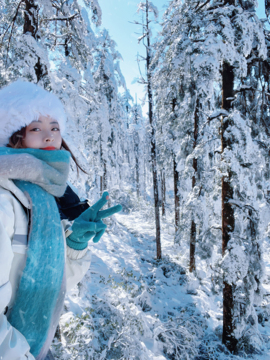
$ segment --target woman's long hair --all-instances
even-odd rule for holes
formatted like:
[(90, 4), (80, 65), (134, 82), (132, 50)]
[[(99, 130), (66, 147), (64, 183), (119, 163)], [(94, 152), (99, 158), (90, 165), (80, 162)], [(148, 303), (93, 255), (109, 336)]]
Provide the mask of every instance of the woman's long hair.
[[(23, 128), (12, 134), (13, 135), (9, 138), (9, 142), (7, 146), (7, 147), (14, 148), (24, 148), (22, 142), (23, 138), (25, 137), (26, 131), (26, 127), (23, 127)], [(88, 175), (88, 174), (79, 164), (77, 160), (72, 152), (69, 147), (64, 140), (63, 138), (61, 148), (62, 148), (68, 151), (71, 155), (71, 157), (76, 165), (77, 171), (78, 175), (79, 173), (79, 169), (84, 173)]]

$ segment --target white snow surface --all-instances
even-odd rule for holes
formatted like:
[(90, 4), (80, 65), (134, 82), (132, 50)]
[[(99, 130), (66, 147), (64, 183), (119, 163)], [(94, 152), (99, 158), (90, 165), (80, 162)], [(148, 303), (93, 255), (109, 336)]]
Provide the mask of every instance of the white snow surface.
[[(156, 261), (155, 227), (152, 207), (149, 203), (143, 211), (135, 208), (133, 212), (116, 214), (108, 224), (108, 230), (98, 244), (90, 244), (92, 255), (92, 264), (81, 284), (67, 295), (65, 303), (65, 312), (61, 319), (61, 338), (55, 338), (52, 350), (56, 359), (116, 359), (160, 360), (169, 359), (222, 359), (242, 359), (251, 358), (261, 360), (269, 359), (270, 351), (270, 329), (267, 320), (260, 321), (259, 327), (264, 343), (261, 354), (232, 356), (222, 344), (222, 296), (212, 291), (211, 277), (206, 268), (197, 268), (196, 276), (188, 274), (188, 246), (183, 244), (174, 244), (173, 212), (162, 219), (162, 261)], [(265, 300), (258, 313), (269, 314), (270, 274), (270, 264), (266, 260)], [(269, 246), (265, 248), (265, 257), (269, 249)]]

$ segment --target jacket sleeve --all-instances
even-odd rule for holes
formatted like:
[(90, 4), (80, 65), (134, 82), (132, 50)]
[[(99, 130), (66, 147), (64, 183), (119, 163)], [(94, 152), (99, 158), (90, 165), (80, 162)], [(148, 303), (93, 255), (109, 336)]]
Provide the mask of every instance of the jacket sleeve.
[(5, 315), (5, 311), (10, 301), (12, 294), (12, 288), (9, 279), (13, 257), (11, 242), (14, 230), (14, 211), (11, 199), (6, 195), (0, 194), (0, 360), (34, 360), (34, 357), (29, 352), (30, 348), (24, 336), (17, 330), (10, 325)]
[[(75, 250), (67, 246), (66, 249), (66, 269), (67, 287), (67, 291), (69, 291), (77, 285), (82, 279), (88, 270), (90, 266), (91, 260), (91, 253), (87, 248), (81, 251)], [(67, 220), (62, 220), (62, 224), (64, 229), (65, 235), (67, 238), (72, 232), (71, 227), (73, 223)]]

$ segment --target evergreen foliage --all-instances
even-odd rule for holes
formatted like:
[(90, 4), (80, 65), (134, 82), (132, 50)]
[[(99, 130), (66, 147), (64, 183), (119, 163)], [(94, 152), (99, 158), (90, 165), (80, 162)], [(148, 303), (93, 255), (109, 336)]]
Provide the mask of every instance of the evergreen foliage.
[[(156, 100), (159, 111), (159, 128), (166, 139), (167, 150), (176, 156), (179, 170), (184, 169), (180, 180), (181, 212), (181, 223), (179, 236), (182, 241), (190, 237), (190, 223), (194, 222), (195, 230), (196, 258), (209, 259), (208, 263), (213, 270), (213, 259), (221, 258), (221, 247), (223, 232), (221, 214), (222, 186), (224, 179), (228, 181), (233, 191), (228, 201), (233, 209), (234, 226), (230, 228), (230, 237), (222, 261), (219, 265), (223, 278), (233, 289), (232, 332), (237, 344), (233, 351), (248, 347), (258, 352), (261, 347), (261, 339), (258, 329), (254, 306), (262, 301), (262, 290), (263, 268), (261, 243), (260, 210), (265, 207), (265, 199), (257, 185), (260, 176), (254, 176), (257, 168), (265, 169), (268, 155), (259, 144), (266, 144), (264, 119), (263, 111), (258, 111), (258, 94), (262, 100), (266, 87), (263, 74), (259, 69), (265, 62), (267, 50), (263, 25), (257, 17), (254, 10), (255, 2), (220, 1), (171, 1), (164, 16), (163, 27), (153, 63), (156, 73), (155, 78)], [(221, 93), (224, 91), (221, 74), (223, 62), (230, 64), (234, 73), (234, 97), (225, 100), (231, 104), (228, 111), (221, 109)], [(259, 82), (253, 79), (253, 74), (261, 74), (257, 78), (263, 77)], [(225, 77), (225, 85), (230, 80)], [(261, 142), (257, 136), (264, 138)], [(226, 141), (226, 148), (222, 148)]]

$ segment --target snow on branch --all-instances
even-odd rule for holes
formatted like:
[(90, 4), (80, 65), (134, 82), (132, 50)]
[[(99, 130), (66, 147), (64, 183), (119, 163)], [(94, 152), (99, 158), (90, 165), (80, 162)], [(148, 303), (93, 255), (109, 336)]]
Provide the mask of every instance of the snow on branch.
[(67, 17), (61, 17), (45, 18), (42, 20), (46, 21), (70, 21), (74, 19), (79, 16), (79, 13), (75, 13), (74, 15)]
[(138, 43), (140, 43), (140, 41), (144, 39), (147, 35), (147, 33), (144, 33), (143, 35), (138, 38)]
[(92, 12), (92, 21), (97, 25), (95, 26), (99, 26), (101, 25), (102, 15), (102, 11), (100, 6), (98, 2), (98, 0), (84, 0), (84, 2), (88, 8), (90, 5)]
[[(157, 7), (151, 2), (148, 2), (148, 11), (153, 13), (156, 20), (158, 18), (159, 14)], [(141, 11), (145, 11), (143, 12), (147, 11), (147, 6), (146, 2), (140, 2), (138, 5), (137, 12), (139, 13)]]
[(157, 20), (159, 13), (157, 7), (151, 2), (149, 2), (149, 11), (153, 12), (154, 15)]
[(119, 61), (117, 61), (114, 66), (114, 69), (118, 75), (119, 85), (123, 87), (126, 91), (127, 89), (126, 82), (124, 77), (122, 73), (120, 68), (120, 64)]
[(216, 118), (217, 118), (222, 115), (224, 116), (228, 116), (229, 114), (226, 110), (222, 109), (218, 109), (212, 113), (208, 118), (208, 121), (210, 121)]
[(240, 200), (232, 199), (234, 200), (229, 200), (228, 203), (237, 207), (241, 209), (247, 210), (246, 209), (253, 211), (256, 215), (258, 214), (258, 210), (257, 210), (249, 204), (246, 204), (240, 201)]

